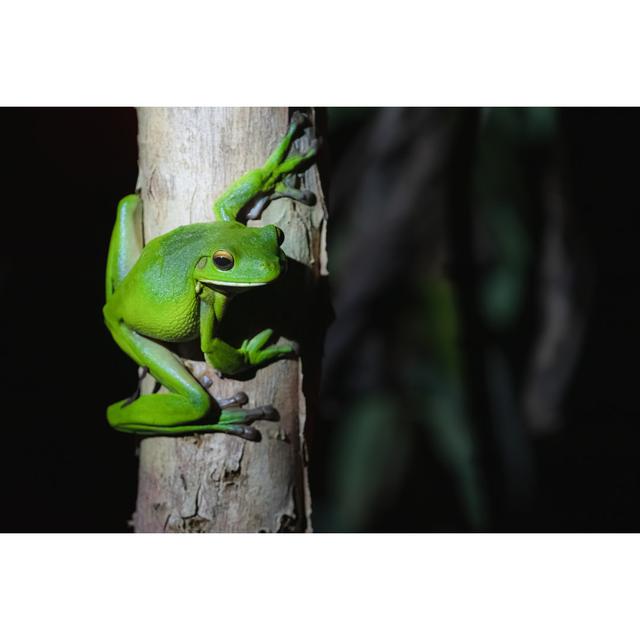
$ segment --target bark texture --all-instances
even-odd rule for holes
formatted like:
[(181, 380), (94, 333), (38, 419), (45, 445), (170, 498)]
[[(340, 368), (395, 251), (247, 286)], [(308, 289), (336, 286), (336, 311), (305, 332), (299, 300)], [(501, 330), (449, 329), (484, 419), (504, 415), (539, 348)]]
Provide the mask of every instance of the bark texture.
[[(262, 442), (254, 443), (223, 434), (208, 434), (174, 438), (160, 437), (146, 438), (141, 441), (138, 498), (133, 521), (136, 532), (269, 532), (310, 530), (310, 505), (306, 465), (305, 426), (307, 419), (307, 404), (303, 391), (302, 361), (296, 360), (279, 361), (259, 371), (248, 380), (219, 379), (193, 346), (180, 350), (186, 364), (205, 385), (213, 382), (208, 390), (215, 398), (226, 398), (243, 389), (249, 397), (248, 407), (272, 403), (279, 413), (280, 421), (256, 423), (262, 434)], [(288, 127), (288, 108), (139, 108), (139, 176), (137, 188), (142, 197), (145, 241), (183, 224), (212, 220), (212, 205), (216, 197), (247, 170), (262, 165)], [(304, 174), (303, 187), (311, 189), (319, 197), (315, 207), (306, 207), (285, 199), (272, 202), (257, 225), (275, 223), (283, 229), (286, 237), (283, 248), (292, 261), (283, 286), (271, 285), (258, 292), (245, 293), (233, 301), (222, 326), (246, 327), (246, 338), (263, 328), (275, 326), (283, 340), (290, 338), (302, 343), (303, 359), (312, 290), (326, 270), (325, 250), (326, 212), (317, 168), (313, 167)], [(309, 135), (296, 142), (296, 148), (303, 151), (309, 143)], [(145, 389), (151, 392), (154, 381), (147, 379)]]

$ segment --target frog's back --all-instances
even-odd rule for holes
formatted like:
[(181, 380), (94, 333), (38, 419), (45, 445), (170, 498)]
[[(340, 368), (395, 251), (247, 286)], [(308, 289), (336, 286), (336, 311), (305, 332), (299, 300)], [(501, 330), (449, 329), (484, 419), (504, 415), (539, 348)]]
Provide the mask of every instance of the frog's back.
[(194, 266), (209, 244), (213, 225), (209, 223), (200, 223), (180, 227), (154, 239), (145, 246), (138, 260), (117, 288), (108, 304), (109, 311), (133, 329), (147, 336), (171, 342), (179, 342), (196, 338), (199, 330), (199, 307), (192, 275)]

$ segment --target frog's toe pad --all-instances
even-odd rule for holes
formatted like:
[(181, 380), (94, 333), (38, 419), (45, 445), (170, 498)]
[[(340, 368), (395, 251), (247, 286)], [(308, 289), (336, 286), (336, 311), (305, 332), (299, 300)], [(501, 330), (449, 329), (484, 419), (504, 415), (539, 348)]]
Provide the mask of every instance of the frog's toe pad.
[(246, 405), (249, 401), (249, 399), (246, 393), (242, 391), (238, 391), (234, 396), (232, 396), (231, 400), (234, 401), (237, 406), (242, 406)]
[(250, 401), (246, 393), (242, 391), (239, 391), (231, 397), (222, 399), (215, 399), (221, 409), (232, 407), (241, 407), (245, 405)]
[(257, 407), (251, 409), (245, 410), (244, 418), (245, 424), (249, 424), (257, 420), (262, 420), (275, 421), (279, 420), (280, 416), (277, 410), (271, 405), (265, 405)]
[(295, 110), (291, 117), (291, 125), (293, 125), (297, 128), (302, 128), (308, 124), (308, 117), (305, 113)]
[(302, 196), (300, 202), (308, 206), (314, 206), (317, 200), (315, 194), (308, 190), (302, 191)]
[(272, 421), (277, 421), (280, 417), (278, 411), (271, 405), (265, 405), (259, 408), (262, 413), (262, 419)]
[(241, 425), (234, 425), (231, 433), (237, 436), (250, 441), (257, 442), (261, 441), (262, 437), (261, 433), (253, 426)]

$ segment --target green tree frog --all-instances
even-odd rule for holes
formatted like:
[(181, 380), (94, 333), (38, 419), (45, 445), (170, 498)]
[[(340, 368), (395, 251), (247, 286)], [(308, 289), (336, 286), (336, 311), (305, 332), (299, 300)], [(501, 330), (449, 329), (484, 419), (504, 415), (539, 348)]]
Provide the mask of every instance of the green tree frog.
[(313, 205), (314, 194), (294, 188), (295, 176), (314, 160), (318, 148), (315, 140), (305, 155), (289, 154), (293, 141), (302, 134), (308, 123), (304, 114), (295, 111), (285, 136), (263, 166), (247, 173), (229, 187), (213, 204), (214, 221), (180, 226), (142, 246), (139, 230), (142, 205), (138, 195), (129, 195), (120, 201), (107, 259), (105, 322), (119, 347), (167, 389), (168, 393), (133, 396), (108, 407), (107, 420), (117, 430), (131, 433), (173, 435), (201, 432), (222, 432), (258, 441), (261, 434), (250, 424), (257, 419), (274, 419), (277, 415), (272, 407), (240, 408), (249, 400), (243, 392), (230, 399), (214, 401), (173, 352), (163, 345), (198, 339), (206, 361), (222, 375), (231, 376), (294, 354), (296, 349), (289, 345), (267, 345), (274, 331), (266, 329), (235, 348), (217, 337), (217, 330), (230, 300), (238, 293), (274, 282), (286, 267), (286, 256), (281, 250), (284, 234), (277, 226), (249, 227), (239, 221), (240, 217), (257, 218), (272, 199), (286, 197)]

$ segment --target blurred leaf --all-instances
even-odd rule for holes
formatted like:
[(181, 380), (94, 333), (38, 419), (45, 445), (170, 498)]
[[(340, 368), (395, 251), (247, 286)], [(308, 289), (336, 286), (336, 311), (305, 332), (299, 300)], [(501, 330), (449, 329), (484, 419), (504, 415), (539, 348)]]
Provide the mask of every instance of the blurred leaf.
[(372, 394), (357, 399), (341, 423), (342, 436), (335, 457), (335, 471), (333, 475), (334, 515), (333, 531), (364, 531), (370, 521), (377, 513), (386, 501), (392, 497), (404, 474), (409, 451), (410, 432), (406, 427), (406, 421), (394, 399), (388, 395)]
[(455, 485), (462, 509), (471, 528), (475, 530), (483, 530), (488, 526), (483, 484), (473, 436), (471, 419), (466, 407), (461, 361), (458, 314), (456, 306), (453, 286), (446, 278), (433, 275), (424, 281), (422, 302), (424, 319), (423, 338), (429, 346), (429, 357), (422, 357), (412, 371), (412, 379), (406, 382), (413, 390), (420, 420), (437, 456), (448, 470)]

